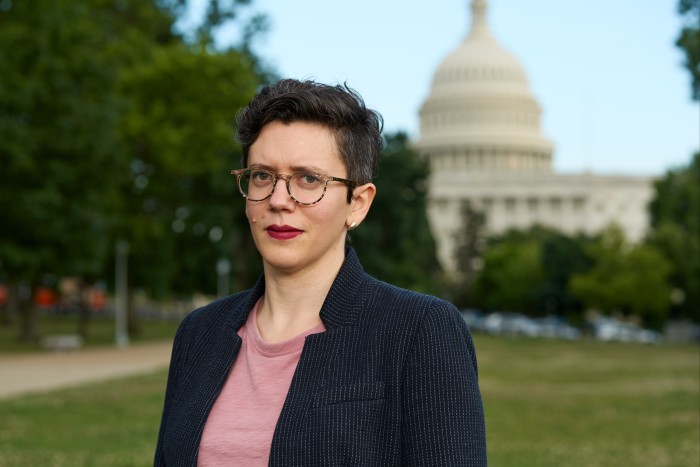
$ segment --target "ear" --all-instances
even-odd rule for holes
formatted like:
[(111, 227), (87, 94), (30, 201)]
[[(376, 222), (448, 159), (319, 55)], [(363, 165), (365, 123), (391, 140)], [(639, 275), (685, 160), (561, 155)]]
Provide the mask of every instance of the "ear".
[(376, 194), (376, 187), (372, 182), (356, 187), (353, 192), (353, 198), (351, 204), (350, 211), (346, 220), (346, 227), (353, 228), (359, 226), (366, 216)]

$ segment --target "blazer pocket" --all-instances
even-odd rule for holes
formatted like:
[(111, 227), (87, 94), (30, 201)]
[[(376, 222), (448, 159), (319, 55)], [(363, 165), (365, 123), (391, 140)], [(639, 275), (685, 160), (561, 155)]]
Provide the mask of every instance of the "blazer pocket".
[(337, 386), (333, 386), (322, 389), (315, 393), (312, 400), (312, 408), (316, 408), (348, 402), (363, 401), (370, 401), (384, 399), (385, 395), (385, 387), (384, 382), (379, 381), (370, 383), (357, 383)]

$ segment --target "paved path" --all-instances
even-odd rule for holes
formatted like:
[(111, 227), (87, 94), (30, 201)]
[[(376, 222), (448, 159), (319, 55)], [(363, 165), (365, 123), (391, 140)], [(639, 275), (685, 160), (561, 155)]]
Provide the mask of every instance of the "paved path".
[(113, 348), (90, 349), (72, 352), (10, 355), (0, 355), (0, 399), (34, 392), (45, 391), (97, 381), (123, 377), (150, 372), (167, 367), (169, 363), (172, 341), (164, 341), (155, 343), (135, 344), (123, 349)]

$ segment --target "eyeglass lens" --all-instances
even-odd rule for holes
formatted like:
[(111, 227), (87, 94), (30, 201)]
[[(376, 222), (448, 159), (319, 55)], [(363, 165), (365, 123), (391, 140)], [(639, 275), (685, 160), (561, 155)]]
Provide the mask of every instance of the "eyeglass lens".
[(289, 193), (298, 203), (311, 204), (320, 200), (324, 196), (325, 183), (318, 175), (311, 173), (297, 173), (293, 174), (286, 180), (269, 171), (253, 169), (240, 176), (240, 188), (251, 201), (256, 201), (266, 199), (272, 192), (275, 186), (275, 179), (278, 178), (278, 182), (286, 182)]

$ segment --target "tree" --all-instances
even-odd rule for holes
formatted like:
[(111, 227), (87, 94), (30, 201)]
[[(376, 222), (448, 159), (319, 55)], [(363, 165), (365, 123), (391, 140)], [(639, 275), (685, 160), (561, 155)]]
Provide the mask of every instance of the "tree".
[(636, 315), (644, 319), (647, 324), (658, 327), (664, 322), (670, 302), (671, 290), (667, 282), (670, 266), (667, 260), (654, 248), (646, 244), (631, 245), (626, 242), (622, 230), (615, 225), (600, 233), (599, 239), (588, 246), (588, 253), (594, 260), (594, 266), (587, 272), (573, 275), (570, 282), (571, 291), (590, 309), (596, 309), (605, 313), (620, 312), (627, 315)]
[[(503, 307), (507, 301), (509, 309), (533, 315), (548, 314), (564, 315), (581, 311), (581, 302), (572, 295), (568, 287), (569, 279), (573, 274), (587, 271), (593, 263), (586, 252), (586, 245), (591, 241), (584, 236), (568, 236), (560, 232), (539, 226), (535, 226), (526, 230), (511, 230), (501, 235), (492, 237), (489, 241), (484, 255), (485, 269), (477, 280), (477, 289), (480, 300), (489, 307)], [(530, 272), (509, 263), (516, 261), (525, 261), (524, 267), (530, 267)], [(513, 279), (519, 275), (523, 275), (521, 279)], [(500, 268), (506, 269), (502, 274)]]
[(700, 322), (700, 153), (696, 153), (688, 166), (668, 171), (666, 175), (655, 183), (655, 195), (649, 206), (652, 228), (647, 240), (649, 244), (663, 253), (671, 264), (670, 280), (676, 299), (672, 315), (677, 318), (689, 318)]
[[(673, 290), (673, 306), (670, 315), (675, 318), (689, 318), (700, 322), (700, 153), (696, 153), (687, 166), (669, 170), (662, 179), (655, 182), (655, 195), (649, 206), (651, 221), (651, 230), (646, 240), (648, 244), (662, 253), (670, 262), (671, 270), (669, 279)], [(696, 0), (678, 0), (678, 12), (683, 17), (684, 25), (675, 44), (685, 53), (685, 65), (690, 75), (693, 100), (700, 100), (700, 3)]]
[[(0, 227), (0, 262), (11, 283), (25, 281), (36, 285), (45, 273), (88, 276), (98, 274), (108, 254), (107, 233), (111, 226), (116, 186), (112, 175), (116, 169), (119, 143), (113, 130), (118, 118), (114, 68), (108, 56), (94, 52), (102, 47), (105, 31), (101, 22), (95, 20), (84, 2), (50, 1), (8, 3), (10, 8), (0, 12), (0, 43), (13, 45), (3, 48), (0, 58), (0, 183), (0, 203), (3, 207), (3, 221)], [(22, 338), (36, 338), (32, 306), (24, 300)]]
[(456, 261), (457, 265), (456, 278), (453, 286), (452, 299), (458, 307), (470, 307), (478, 305), (473, 289), (476, 278), (483, 267), (483, 261), (482, 254), (485, 247), (486, 237), (486, 217), (484, 213), (473, 208), (469, 202), (465, 202), (461, 207), (461, 221), (462, 228), (457, 231), (455, 240), (456, 246)]
[(484, 253), (484, 267), (475, 284), (476, 292), (482, 302), (487, 309), (524, 312), (530, 314), (538, 313), (538, 291), (544, 279), (544, 274), (541, 263), (539, 244), (532, 240), (523, 242), (502, 242), (488, 248)]
[(591, 268), (593, 261), (586, 252), (586, 248), (591, 240), (581, 235), (573, 236), (568, 236), (559, 232), (551, 232), (542, 239), (540, 246), (542, 267), (545, 280), (539, 290), (538, 300), (541, 310), (558, 315), (564, 315), (570, 313), (581, 313), (583, 304), (571, 292), (568, 286), (571, 278), (574, 274), (584, 273)]
[(389, 281), (399, 286), (426, 292), (436, 293), (440, 284), (441, 272), (435, 253), (435, 245), (427, 219), (427, 181), (429, 174), (429, 163), (420, 157), (409, 145), (406, 133), (399, 132), (385, 136), (385, 145), (376, 180), (377, 194), (367, 218), (357, 230), (351, 232), (352, 241), (367, 272), (382, 280)]
[[(205, 266), (214, 269), (214, 259), (229, 253), (242, 238), (229, 213), (221, 209), (231, 201), (234, 185), (228, 173), (238, 155), (232, 141), (234, 112), (249, 98), (261, 79), (262, 65), (249, 51), (217, 50), (208, 34), (200, 34), (197, 45), (189, 44), (173, 29), (177, 16), (185, 10), (186, 0), (127, 2), (104, 0), (39, 0), (35, 2), (0, 2), (0, 43), (13, 45), (0, 50), (0, 202), (5, 210), (0, 228), (0, 272), (12, 283), (27, 281), (36, 285), (46, 273), (81, 277), (86, 284), (111, 269), (114, 240), (130, 234), (135, 258), (150, 257), (133, 271), (149, 285), (159, 281), (165, 294), (175, 287), (184, 292), (213, 282), (199, 273)], [(211, 31), (232, 17), (235, 9), (250, 2), (242, 0), (209, 0), (209, 13), (198, 30)], [(182, 254), (203, 228), (211, 238), (223, 239), (219, 244)], [(26, 300), (24, 337), (35, 338), (31, 303)], [(260, 21), (246, 30), (243, 38), (245, 47), (264, 22)], [(189, 223), (189, 235), (179, 235), (180, 223)], [(171, 268), (166, 275), (147, 274)]]
[(684, 21), (684, 25), (675, 44), (684, 52), (685, 58), (684, 64), (691, 76), (692, 99), (696, 100), (700, 100), (700, 2), (697, 0), (679, 0), (678, 5), (678, 11)]
[(229, 173), (241, 158), (240, 149), (233, 144), (235, 112), (252, 98), (259, 81), (246, 55), (233, 50), (222, 53), (212, 53), (180, 45), (157, 49), (150, 60), (133, 69), (122, 83), (122, 91), (131, 104), (122, 124), (131, 162), (130, 176), (123, 188), (124, 209), (119, 236), (131, 243), (132, 285), (144, 288), (156, 296), (163, 296), (175, 290), (179, 294), (189, 294), (195, 291), (215, 293), (215, 265), (218, 258), (230, 256), (234, 250), (242, 264), (235, 262), (235, 271), (243, 273), (251, 262), (243, 243), (246, 229), (243, 202), (238, 203), (235, 180)]
[(236, 8), (250, 2), (209, 0), (204, 22), (190, 35), (195, 41), (172, 43), (151, 49), (125, 73), (120, 83), (120, 94), (128, 105), (120, 124), (120, 131), (127, 147), (126, 158), (130, 164), (122, 185), (123, 202), (120, 220), (115, 236), (130, 243), (129, 333), (138, 332), (133, 305), (133, 291), (138, 288), (147, 291), (150, 297), (187, 296), (195, 292), (217, 293), (217, 263), (233, 258), (232, 276), (236, 288), (246, 287), (261, 270), (243, 212), (244, 204), (238, 195), (230, 170), (236, 167), (241, 158), (240, 148), (233, 142), (236, 112), (250, 100), (259, 84), (271, 77), (260, 60), (251, 53), (249, 45), (255, 35), (263, 30), (264, 22), (258, 16), (245, 25), (242, 45), (221, 50), (213, 42), (212, 30), (237, 16)]

